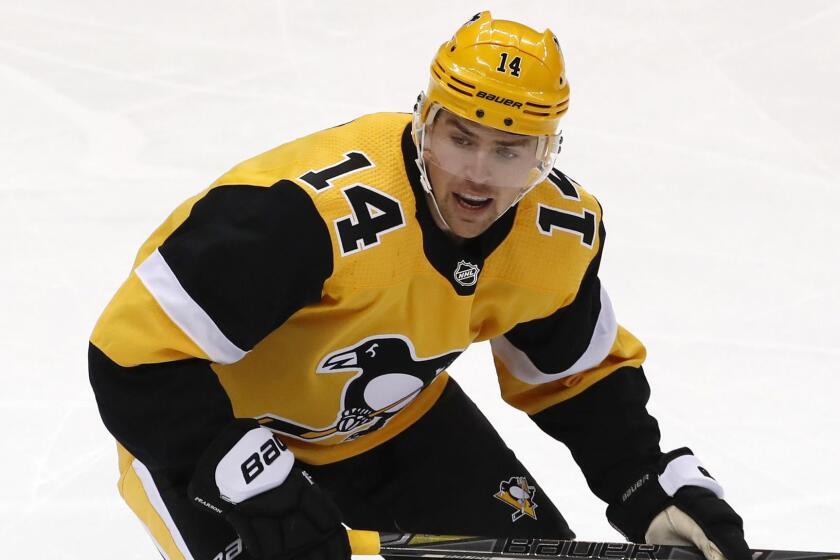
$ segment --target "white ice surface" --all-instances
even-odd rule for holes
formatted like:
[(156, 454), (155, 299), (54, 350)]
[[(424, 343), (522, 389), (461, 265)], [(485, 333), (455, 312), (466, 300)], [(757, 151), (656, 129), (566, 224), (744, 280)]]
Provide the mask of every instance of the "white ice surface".
[[(561, 38), (573, 91), (560, 167), (600, 197), (609, 233), (602, 272), (620, 320), (648, 345), (647, 372), (654, 390), (650, 408), (660, 419), (664, 448), (690, 445), (725, 486), (729, 499), (745, 519), (747, 536), (754, 547), (840, 551), (840, 460), (838, 454), (840, 371), (840, 267), (836, 240), (840, 231), (840, 4), (835, 0), (632, 2), (545, 1), (311, 2), (189, 0), (130, 2), (35, 0), (0, 0), (0, 294), (0, 347), (2, 351), (0, 537), (4, 556), (12, 558), (152, 559), (158, 552), (116, 493), (116, 461), (112, 441), (100, 423), (86, 374), (86, 340), (97, 316), (127, 273), (138, 245), (178, 202), (203, 188), (236, 162), (297, 136), (374, 111), (409, 110), (422, 86), (433, 51), (469, 16), (487, 6), (498, 16), (553, 29)], [(565, 449), (540, 434), (525, 416), (501, 403), (486, 345), (478, 345), (456, 362), (453, 373), (489, 415), (583, 539), (618, 539)]]

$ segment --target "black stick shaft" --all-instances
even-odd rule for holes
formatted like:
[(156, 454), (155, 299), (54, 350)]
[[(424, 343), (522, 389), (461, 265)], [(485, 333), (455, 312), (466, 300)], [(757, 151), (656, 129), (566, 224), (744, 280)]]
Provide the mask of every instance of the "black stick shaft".
[[(619, 560), (703, 560), (703, 556), (696, 548), (679, 546), (556, 540), (535, 538), (498, 538), (434, 535), (403, 533), (379, 533), (379, 554), (387, 556), (420, 558), (425, 557), (484, 560), (528, 559), (533, 560), (586, 560), (590, 559)], [(840, 560), (840, 553), (828, 553), (773, 550), (753, 550), (753, 560)]]

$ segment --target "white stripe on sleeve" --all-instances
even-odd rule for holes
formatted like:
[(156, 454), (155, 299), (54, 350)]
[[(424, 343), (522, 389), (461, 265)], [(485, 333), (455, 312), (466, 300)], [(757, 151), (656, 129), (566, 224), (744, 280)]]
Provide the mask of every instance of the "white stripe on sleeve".
[(572, 366), (564, 371), (556, 372), (543, 372), (536, 367), (526, 354), (517, 348), (503, 335), (491, 339), (492, 352), (500, 359), (514, 376), (523, 382), (534, 385), (546, 383), (570, 376), (592, 368), (601, 363), (608, 355), (617, 335), (618, 326), (610, 299), (602, 284), (600, 292), (601, 309), (588, 347)]
[(211, 318), (185, 290), (159, 251), (155, 250), (134, 270), (138, 277), (164, 311), (177, 326), (205, 352), (212, 361), (222, 364), (230, 364), (242, 359), (246, 353), (227, 338)]

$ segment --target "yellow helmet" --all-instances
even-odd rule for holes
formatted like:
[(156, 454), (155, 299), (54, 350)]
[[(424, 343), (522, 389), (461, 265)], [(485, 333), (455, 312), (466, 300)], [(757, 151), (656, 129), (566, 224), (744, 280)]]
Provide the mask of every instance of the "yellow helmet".
[(565, 76), (564, 61), (557, 37), (549, 30), (540, 33), (529, 27), (513, 21), (493, 20), (488, 10), (476, 15), (461, 27), (450, 40), (441, 45), (431, 65), (431, 74), (428, 89), (418, 108), (419, 122), (425, 122), (429, 111), (436, 104), (468, 120), (507, 132), (526, 135), (557, 135), (561, 118), (568, 108), (569, 86)]
[[(441, 45), (431, 65), (431, 74), (427, 92), (421, 93), (414, 108), (412, 131), (418, 154), (416, 161), (423, 189), (430, 195), (434, 194), (428, 171), (432, 169), (465, 179), (474, 154), (447, 140), (444, 132), (435, 134), (435, 118), (442, 110), (482, 126), (514, 135), (534, 137), (535, 142), (527, 144), (530, 152), (519, 154), (500, 154), (483, 164), (484, 184), (517, 189), (518, 195), (510, 205), (516, 204), (524, 195), (547, 177), (562, 143), (560, 120), (568, 108), (569, 86), (565, 76), (565, 66), (558, 40), (549, 29), (541, 33), (520, 23), (493, 19), (487, 10), (476, 15), (463, 25), (450, 40)], [(430, 201), (441, 223), (448, 227), (433, 195)]]

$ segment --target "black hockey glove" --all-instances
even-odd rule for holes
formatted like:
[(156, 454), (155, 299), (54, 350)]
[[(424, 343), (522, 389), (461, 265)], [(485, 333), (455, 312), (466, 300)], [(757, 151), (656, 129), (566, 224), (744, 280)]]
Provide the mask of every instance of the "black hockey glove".
[(692, 545), (700, 549), (708, 560), (751, 560), (751, 555), (744, 537), (742, 520), (723, 498), (723, 489), (702, 466), (688, 448), (681, 448), (662, 456), (657, 468), (644, 473), (607, 508), (608, 520), (631, 541), (653, 544)]
[(337, 507), (311, 479), (307, 473), (294, 465), (294, 456), (270, 431), (251, 419), (238, 419), (226, 427), (207, 449), (198, 464), (187, 493), (196, 505), (225, 518), (235, 529), (252, 557), (267, 560), (351, 560), (347, 532), (341, 524), (341, 515)]

